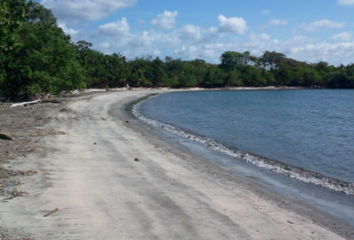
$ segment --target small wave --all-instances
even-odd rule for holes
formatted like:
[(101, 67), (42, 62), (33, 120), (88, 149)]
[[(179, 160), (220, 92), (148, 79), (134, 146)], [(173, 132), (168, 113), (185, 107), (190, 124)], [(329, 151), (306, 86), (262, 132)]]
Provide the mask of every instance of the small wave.
[(301, 168), (290, 166), (276, 160), (266, 158), (251, 154), (241, 150), (237, 150), (226, 147), (213, 139), (189, 133), (169, 124), (159, 122), (159, 121), (147, 118), (141, 114), (140, 109), (142, 104), (147, 101), (158, 96), (159, 95), (155, 95), (134, 105), (132, 112), (138, 119), (152, 126), (161, 128), (187, 139), (197, 142), (211, 149), (228, 155), (233, 157), (253, 164), (259, 167), (273, 171), (304, 182), (313, 184), (333, 190), (338, 192), (342, 192), (348, 195), (354, 196), (354, 184), (347, 182), (327, 177), (321, 174), (309, 171)]

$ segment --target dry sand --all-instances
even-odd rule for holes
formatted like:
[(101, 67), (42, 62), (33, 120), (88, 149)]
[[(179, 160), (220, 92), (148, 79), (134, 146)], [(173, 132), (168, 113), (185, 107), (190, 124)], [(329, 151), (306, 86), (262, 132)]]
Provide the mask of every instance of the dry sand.
[[(26, 177), (18, 188), (26, 191), (29, 196), (13, 198), (0, 203), (0, 226), (7, 229), (16, 228), (31, 234), (34, 239), (230, 239), (344, 239), (338, 235), (302, 216), (258, 195), (249, 185), (232, 181), (219, 169), (210, 167), (192, 154), (173, 148), (167, 143), (161, 142), (129, 118), (123, 110), (126, 103), (157, 91), (121, 91), (81, 97), (68, 103), (60, 112), (57, 107), (47, 111), (51, 118), (44, 128), (66, 133), (66, 134), (42, 137), (40, 142), (48, 147), (41, 155), (36, 154), (21, 158), (6, 165), (13, 170), (34, 170), (39, 172), (35, 175)], [(43, 216), (57, 208), (52, 215)]]

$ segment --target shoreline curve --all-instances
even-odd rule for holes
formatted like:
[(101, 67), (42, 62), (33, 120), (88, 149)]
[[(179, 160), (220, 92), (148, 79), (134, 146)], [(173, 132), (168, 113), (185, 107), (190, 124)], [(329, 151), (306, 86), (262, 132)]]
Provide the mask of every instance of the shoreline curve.
[[(319, 221), (315, 224), (313, 219), (302, 216), (276, 202), (258, 194), (249, 184), (239, 183), (224, 171), (207, 164), (201, 158), (185, 151), (180, 150), (150, 134), (146, 127), (128, 116), (124, 109), (128, 103), (152, 93), (167, 92), (152, 90), (112, 92), (80, 97), (66, 104), (67, 111), (48, 110), (53, 119), (44, 127), (64, 131), (66, 135), (44, 137), (42, 143), (57, 150), (47, 150), (41, 156), (33, 155), (21, 160), (21, 164), (14, 164), (13, 168), (30, 167), (38, 167), (40, 171), (34, 179), (20, 187), (28, 190), (29, 196), (21, 201), (15, 200), (6, 205), (0, 204), (1, 215), (7, 218), (1, 218), (1, 226), (11, 228), (13, 224), (33, 234), (34, 238), (58, 239), (64, 238), (115, 239), (233, 239), (237, 238), (244, 239), (351, 239), (354, 235), (338, 221), (336, 227), (330, 226), (336, 219), (330, 219), (327, 226)], [(60, 210), (46, 219), (42, 215), (55, 208)]]

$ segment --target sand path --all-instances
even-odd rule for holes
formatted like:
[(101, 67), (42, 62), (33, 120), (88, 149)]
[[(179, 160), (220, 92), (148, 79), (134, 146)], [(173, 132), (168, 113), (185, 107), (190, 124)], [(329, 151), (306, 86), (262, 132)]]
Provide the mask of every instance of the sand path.
[[(31, 196), (25, 198), (18, 198), (0, 205), (2, 217), (1, 224), (5, 227), (22, 227), (27, 231), (34, 234), (36, 239), (213, 239), (343, 239), (333, 233), (292, 212), (282, 208), (271, 202), (262, 199), (245, 186), (236, 184), (231, 185), (202, 172), (186, 154), (174, 154), (177, 150), (169, 151), (168, 147), (158, 147), (152, 143), (150, 135), (132, 128), (122, 110), (124, 103), (151, 93), (151, 91), (126, 91), (96, 95), (72, 102), (65, 107), (69, 111), (53, 112), (52, 120), (47, 127), (65, 131), (67, 135), (45, 137), (45, 144), (59, 150), (51, 151), (41, 158), (31, 157), (24, 160), (22, 166), (39, 168), (41, 172), (24, 186)], [(59, 211), (47, 217), (42, 216), (56, 207)]]

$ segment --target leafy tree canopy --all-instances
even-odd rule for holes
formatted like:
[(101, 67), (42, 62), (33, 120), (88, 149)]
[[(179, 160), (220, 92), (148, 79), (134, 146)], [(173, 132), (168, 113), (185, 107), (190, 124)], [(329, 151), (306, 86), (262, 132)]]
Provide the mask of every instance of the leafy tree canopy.
[(133, 87), (221, 87), (244, 86), (268, 86), (272, 85), (341, 88), (354, 88), (354, 64), (336, 67), (324, 62), (308, 63), (289, 58), (281, 53), (273, 51), (266, 51), (259, 57), (253, 55), (249, 52), (226, 51), (220, 57), (220, 64), (211, 64), (202, 59), (198, 59), (186, 61), (167, 56), (162, 60), (157, 57), (148, 56), (140, 57), (130, 60), (118, 53), (106, 54), (92, 49), (92, 43), (82, 40), (75, 43), (58, 27), (56, 19), (52, 12), (33, 0), (0, 0), (0, 95), (8, 99), (14, 98), (18, 95), (32, 95), (39, 92), (56, 94), (65, 91), (87, 87), (122, 87), (128, 84)]
[[(49, 10), (38, 3), (31, 1), (25, 4), (26, 14), (22, 17), (23, 21), (14, 32), (18, 45), (17, 49), (13, 51), (11, 55), (7, 55), (9, 59), (7, 65), (1, 69), (6, 73), (2, 80), (2, 87), (3, 95), (10, 97), (22, 94), (30, 95), (38, 92), (51, 93), (58, 93), (61, 91), (85, 87), (83, 69), (76, 60), (72, 45), (70, 41), (70, 36), (66, 35), (61, 28), (57, 26), (56, 19)], [(12, 13), (12, 7), (19, 8), (20, 6), (15, 4), (8, 9)]]

